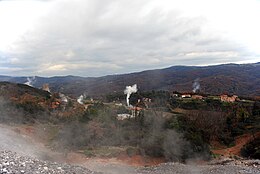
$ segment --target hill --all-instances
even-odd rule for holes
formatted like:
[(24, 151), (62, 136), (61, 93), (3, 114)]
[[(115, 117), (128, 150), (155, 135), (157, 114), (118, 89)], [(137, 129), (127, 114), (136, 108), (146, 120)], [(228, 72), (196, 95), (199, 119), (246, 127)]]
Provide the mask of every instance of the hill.
[[(247, 96), (260, 95), (260, 63), (255, 63), (253, 64), (227, 64), (211, 66), (173, 66), (168, 68), (152, 70), (127, 74), (115, 75), (111, 75), (100, 77), (88, 77), (68, 76), (52, 77), (48, 78), (42, 77), (37, 77), (34, 86), (40, 88), (44, 83), (48, 83), (52, 91), (65, 93), (65, 94), (73, 96), (78, 96), (84, 93), (91, 96), (97, 96), (115, 93), (122, 93), (126, 85), (130, 85), (137, 84), (140, 91), (163, 90), (186, 92), (191, 92), (193, 88), (192, 86), (196, 78), (200, 85), (200, 92), (214, 94), (226, 93)], [(0, 81), (6, 81), (20, 83), (24, 83), (27, 81), (26, 77), (18, 77), (0, 76)]]
[(3, 98), (19, 97), (26, 94), (29, 95), (31, 95), (40, 98), (48, 98), (50, 97), (50, 93), (46, 91), (39, 89), (26, 85), (22, 84), (18, 84), (7, 82), (0, 82), (0, 96), (5, 97)]

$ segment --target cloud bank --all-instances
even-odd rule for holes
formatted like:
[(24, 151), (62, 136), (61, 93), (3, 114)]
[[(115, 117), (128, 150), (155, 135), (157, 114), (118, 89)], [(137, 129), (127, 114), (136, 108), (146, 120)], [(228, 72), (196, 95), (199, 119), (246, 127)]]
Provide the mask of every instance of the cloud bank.
[[(260, 17), (260, 2), (256, 0), (242, 1), (243, 0), (213, 1), (199, 0), (195, 2), (190, 0), (179, 1), (175, 0), (114, 0), (110, 1), (96, 0), (63, 0), (41, 1), (17, 1), (12, 2), (0, 1), (0, 10), (6, 8), (5, 12), (0, 13), (0, 19), (5, 18), (7, 27), (0, 29), (0, 36), (6, 36), (5, 40), (0, 43), (0, 74), (17, 75), (38, 75), (45, 76), (62, 75), (99, 76), (109, 74), (125, 73), (149, 69), (167, 67), (173, 65), (205, 65), (234, 62), (255, 62), (260, 61), (259, 38), (260, 25), (257, 21)], [(25, 4), (22, 8), (12, 13), (7, 9), (18, 5)], [(7, 36), (17, 31), (21, 32), (9, 41)], [(23, 17), (18, 18), (26, 8), (28, 13)], [(20, 19), (25, 25), (16, 26)], [(35, 7), (31, 12), (28, 7)]]

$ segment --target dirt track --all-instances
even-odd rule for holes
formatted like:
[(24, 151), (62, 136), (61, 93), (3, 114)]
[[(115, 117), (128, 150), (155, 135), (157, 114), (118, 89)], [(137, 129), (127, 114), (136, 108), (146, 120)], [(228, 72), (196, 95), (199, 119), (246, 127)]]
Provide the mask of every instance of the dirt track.
[(243, 146), (250, 141), (254, 139), (254, 138), (255, 137), (259, 137), (260, 136), (260, 132), (259, 132), (255, 134), (253, 138), (253, 135), (249, 134), (247, 134), (237, 137), (235, 141), (235, 146), (228, 148), (223, 148), (215, 150), (212, 150), (213, 153), (216, 154), (222, 155), (227, 157), (230, 156), (236, 155), (238, 156), (240, 155), (240, 151)]

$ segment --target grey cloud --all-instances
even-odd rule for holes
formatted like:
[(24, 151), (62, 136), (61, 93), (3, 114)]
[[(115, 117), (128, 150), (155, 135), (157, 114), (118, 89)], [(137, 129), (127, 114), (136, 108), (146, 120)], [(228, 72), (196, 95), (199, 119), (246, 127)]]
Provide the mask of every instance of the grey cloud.
[[(240, 55), (246, 56), (240, 47), (214, 33), (208, 33), (202, 29), (208, 22), (202, 17), (182, 17), (180, 12), (176, 11), (165, 12), (159, 8), (155, 8), (145, 13), (143, 12), (150, 1), (142, 0), (121, 0), (107, 1), (97, 0), (93, 1), (87, 0), (75, 0), (77, 1), (66, 0), (60, 1), (58, 0), (49, 14), (39, 20), (34, 30), (27, 33), (16, 44), (16, 48), (9, 54), (20, 59), (22, 61), (16, 66), (25, 70), (18, 72), (23, 74), (46, 75), (65, 75), (69, 74), (87, 76), (98, 76), (107, 74), (122, 73), (169, 66), (179, 64), (185, 64), (189, 65), (219, 63), (223, 63), (229, 61), (241, 60)], [(225, 52), (236, 52), (237, 56), (229, 56), (225, 57)], [(222, 52), (219, 54), (212, 54), (212, 52)], [(5, 66), (11, 66), (8, 62)]]

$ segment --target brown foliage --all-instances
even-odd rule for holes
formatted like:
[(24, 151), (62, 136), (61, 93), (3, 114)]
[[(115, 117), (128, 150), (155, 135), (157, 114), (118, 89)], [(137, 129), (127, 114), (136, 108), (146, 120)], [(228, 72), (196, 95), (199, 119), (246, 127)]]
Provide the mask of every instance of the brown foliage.
[(191, 110), (193, 111), (189, 111), (186, 115), (194, 126), (206, 133), (208, 134), (209, 140), (215, 140), (218, 136), (218, 135), (222, 133), (225, 128), (225, 126), (227, 115), (223, 112), (210, 111), (196, 110)]

